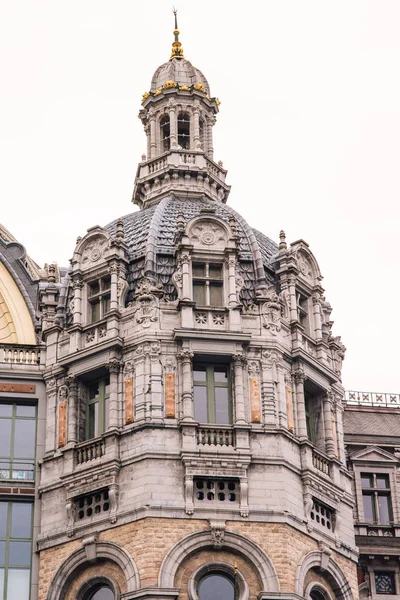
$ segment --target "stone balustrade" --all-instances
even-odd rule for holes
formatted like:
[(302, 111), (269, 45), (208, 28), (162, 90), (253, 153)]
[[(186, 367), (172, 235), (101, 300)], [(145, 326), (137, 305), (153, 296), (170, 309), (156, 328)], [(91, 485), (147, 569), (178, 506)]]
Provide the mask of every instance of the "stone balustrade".
[(226, 427), (221, 426), (209, 427), (203, 427), (199, 426), (197, 434), (197, 439), (198, 445), (216, 446), (235, 447), (235, 436), (234, 432), (230, 426)]
[(87, 441), (80, 444), (75, 448), (76, 456), (76, 464), (82, 464), (93, 460), (102, 457), (105, 453), (105, 443), (103, 439), (97, 439)]
[(9, 364), (34, 365), (40, 365), (40, 350), (37, 346), (21, 345), (17, 344), (13, 345), (5, 344), (0, 344), (0, 363)]
[(313, 466), (319, 471), (329, 476), (330, 476), (330, 460), (323, 454), (314, 448), (312, 451), (312, 458)]

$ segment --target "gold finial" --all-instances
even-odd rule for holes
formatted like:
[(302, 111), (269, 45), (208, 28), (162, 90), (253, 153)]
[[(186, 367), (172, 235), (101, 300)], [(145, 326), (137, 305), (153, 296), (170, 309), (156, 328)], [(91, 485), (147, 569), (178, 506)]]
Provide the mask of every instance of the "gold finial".
[(172, 61), (173, 59), (177, 59), (179, 60), (184, 58), (183, 49), (181, 44), (179, 40), (179, 32), (177, 20), (177, 9), (173, 8), (173, 12), (175, 17), (175, 27), (173, 32), (174, 36), (174, 41), (172, 45), (172, 49), (171, 56), (169, 60)]

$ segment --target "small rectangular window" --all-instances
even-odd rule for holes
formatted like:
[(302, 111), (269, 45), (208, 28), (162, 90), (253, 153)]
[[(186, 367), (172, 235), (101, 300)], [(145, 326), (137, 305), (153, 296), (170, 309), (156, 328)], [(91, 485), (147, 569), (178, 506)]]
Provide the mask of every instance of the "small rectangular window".
[(392, 512), (390, 482), (388, 474), (361, 473), (361, 480), (363, 508), (364, 521), (368, 523), (389, 524), (393, 519)]
[(223, 269), (221, 264), (208, 262), (200, 263), (194, 262), (192, 266), (193, 290), (193, 300), (197, 306), (207, 306), (220, 307), (224, 305), (223, 286)]
[(195, 364), (193, 368), (194, 402), (195, 419), (201, 423), (229, 424), (232, 423), (232, 416), (231, 393), (229, 378), (229, 365)]
[(375, 580), (375, 584), (376, 594), (396, 595), (395, 577), (395, 573), (388, 571), (375, 571), (374, 576)]
[(89, 283), (88, 286), (89, 316), (90, 322), (95, 322), (103, 319), (110, 310), (111, 290), (111, 278), (107, 276)]
[(108, 429), (109, 419), (109, 377), (94, 381), (87, 386), (86, 424), (86, 439), (91, 439), (97, 437), (103, 433)]

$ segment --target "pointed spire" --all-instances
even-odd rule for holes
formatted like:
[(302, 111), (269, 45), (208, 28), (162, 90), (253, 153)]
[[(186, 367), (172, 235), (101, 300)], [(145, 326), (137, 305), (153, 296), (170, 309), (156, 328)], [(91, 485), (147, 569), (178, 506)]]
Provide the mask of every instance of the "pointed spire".
[(284, 231), (282, 230), (281, 229), (279, 236), (280, 241), (279, 246), (279, 250), (285, 250), (287, 249), (286, 236)]
[(179, 40), (179, 32), (177, 20), (177, 11), (174, 7), (173, 11), (175, 18), (175, 28), (173, 32), (174, 36), (174, 41), (172, 45), (172, 51), (171, 56), (169, 60), (177, 59), (179, 60), (184, 58), (183, 49), (181, 44)]

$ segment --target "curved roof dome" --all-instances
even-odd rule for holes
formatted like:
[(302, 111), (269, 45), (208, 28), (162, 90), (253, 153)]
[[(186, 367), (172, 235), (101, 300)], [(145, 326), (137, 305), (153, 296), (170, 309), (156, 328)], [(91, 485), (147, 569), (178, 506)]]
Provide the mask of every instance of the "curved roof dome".
[(240, 293), (241, 302), (246, 305), (253, 303), (257, 279), (257, 268), (262, 270), (267, 282), (273, 283), (274, 277), (274, 269), (270, 260), (278, 251), (277, 244), (261, 233), (251, 228), (243, 218), (230, 207), (224, 204), (198, 198), (179, 198), (170, 196), (165, 198), (158, 204), (124, 216), (108, 224), (105, 229), (114, 239), (119, 219), (123, 222), (125, 241), (130, 253), (130, 265), (127, 277), (129, 285), (127, 302), (132, 300), (137, 281), (149, 271), (153, 272), (157, 279), (171, 299), (176, 299), (176, 289), (171, 277), (177, 268), (175, 256), (178, 240), (177, 220), (179, 212), (185, 224), (203, 212), (213, 212), (216, 216), (228, 223), (231, 216), (235, 218), (239, 239), (239, 270), (245, 284)]
[(157, 89), (161, 89), (164, 84), (168, 81), (172, 81), (176, 82), (181, 86), (185, 85), (189, 87), (199, 82), (202, 83), (208, 94), (210, 94), (210, 89), (207, 80), (201, 71), (193, 66), (189, 61), (183, 58), (179, 60), (175, 58), (161, 65), (154, 73), (151, 83), (151, 92), (154, 93)]

